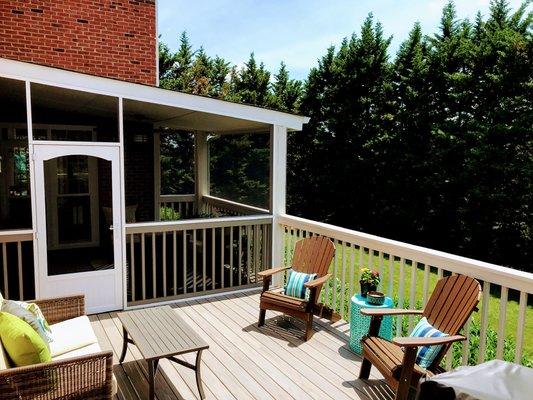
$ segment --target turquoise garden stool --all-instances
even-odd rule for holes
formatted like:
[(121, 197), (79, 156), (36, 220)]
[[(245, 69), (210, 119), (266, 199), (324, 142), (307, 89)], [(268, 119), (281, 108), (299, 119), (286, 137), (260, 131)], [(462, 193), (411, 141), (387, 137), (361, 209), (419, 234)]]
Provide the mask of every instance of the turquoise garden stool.
[[(384, 305), (375, 305), (367, 303), (365, 298), (358, 294), (351, 297), (350, 326), (350, 348), (356, 353), (360, 355), (362, 354), (362, 348), (360, 342), (361, 338), (368, 333), (371, 317), (360, 314), (360, 310), (364, 308), (393, 308), (393, 302), (391, 298), (385, 297)], [(379, 336), (392, 341), (393, 324), (393, 320), (392, 316), (384, 316), (380, 327)]]

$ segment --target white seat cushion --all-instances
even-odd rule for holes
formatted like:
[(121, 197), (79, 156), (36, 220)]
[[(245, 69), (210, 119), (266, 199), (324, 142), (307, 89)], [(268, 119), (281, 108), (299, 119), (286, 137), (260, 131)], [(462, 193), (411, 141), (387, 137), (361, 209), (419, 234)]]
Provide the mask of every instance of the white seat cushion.
[[(53, 361), (67, 359), (72, 357), (76, 357), (93, 354), (102, 351), (99, 345), (97, 342), (71, 351), (52, 358)], [(118, 389), (118, 385), (115, 377), (113, 373), (112, 378), (112, 394), (115, 395)]]
[(81, 316), (76, 318), (70, 319), (50, 326), (52, 333), (53, 340), (50, 344), (51, 357), (54, 359), (58, 356), (81, 348), (98, 342), (93, 330), (90, 322), (87, 316)]
[(0, 371), (3, 370), (7, 369), (9, 368), (9, 364), (8, 360), (7, 355), (3, 347), (1, 341), (0, 343)]

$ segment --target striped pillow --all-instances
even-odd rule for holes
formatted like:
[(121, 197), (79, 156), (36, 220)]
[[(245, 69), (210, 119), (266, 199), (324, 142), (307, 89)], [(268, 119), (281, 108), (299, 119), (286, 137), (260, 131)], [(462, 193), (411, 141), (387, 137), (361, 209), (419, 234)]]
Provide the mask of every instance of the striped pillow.
[(317, 275), (316, 273), (310, 274), (295, 271), (291, 269), (289, 272), (289, 276), (284, 291), (285, 295), (299, 298), (307, 300), (309, 299), (309, 291), (304, 285), (305, 283), (315, 279)]
[[(416, 362), (420, 367), (424, 368), (428, 368), (432, 363), (444, 345), (435, 345), (433, 346), (423, 346), (418, 348)], [(448, 334), (441, 332), (428, 323), (426, 317), (423, 317), (415, 327), (413, 331), (410, 336), (413, 337), (443, 337), (448, 336)]]

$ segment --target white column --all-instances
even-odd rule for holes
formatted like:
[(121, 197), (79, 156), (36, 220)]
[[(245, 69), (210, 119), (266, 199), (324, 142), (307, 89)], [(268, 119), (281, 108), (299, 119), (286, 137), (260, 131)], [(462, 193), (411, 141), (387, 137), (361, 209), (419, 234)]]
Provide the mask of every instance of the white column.
[[(286, 181), (287, 147), (287, 130), (285, 126), (274, 125), (271, 130), (271, 142), (270, 191), (270, 210), (273, 216), (272, 237), (272, 267), (280, 267), (284, 265), (284, 231), (278, 221), (279, 216), (286, 213)], [(277, 274), (272, 281), (275, 286), (281, 285), (282, 281), (282, 274)]]
[(210, 191), (209, 176), (209, 164), (207, 136), (207, 132), (195, 132), (195, 191), (197, 208), (199, 213), (204, 212), (203, 199), (203, 195), (208, 195)]
[(153, 132), (153, 150), (154, 163), (153, 161), (154, 169), (154, 221), (160, 221), (160, 207), (161, 185), (161, 177), (160, 142), (161, 139), (160, 132)]

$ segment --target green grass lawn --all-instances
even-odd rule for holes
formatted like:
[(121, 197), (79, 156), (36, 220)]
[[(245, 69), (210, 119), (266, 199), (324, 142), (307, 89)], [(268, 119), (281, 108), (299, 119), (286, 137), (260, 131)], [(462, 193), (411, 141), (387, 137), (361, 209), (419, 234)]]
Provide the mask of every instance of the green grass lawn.
[[(363, 266), (378, 270), (380, 265), (377, 251), (372, 258), (366, 250), (360, 255), (359, 250), (348, 247), (343, 251), (342, 245), (338, 243), (336, 254), (336, 281), (330, 280), (329, 297), (332, 301), (332, 286), (342, 286), (344, 269), (344, 311), (342, 311), (340, 288), (337, 289), (336, 308), (347, 318), (347, 309), (351, 295), (359, 292), (359, 268)], [(392, 277), (392, 298), (399, 302), (398, 295), (403, 282), (403, 308), (411, 307), (422, 308), (424, 272), (423, 266), (419, 265), (416, 269), (414, 297), (411, 293), (411, 284), (413, 273), (413, 267), (405, 261), (403, 279), (400, 281), (400, 259), (395, 259)], [(509, 298), (505, 315), (500, 316), (500, 288), (495, 285), (491, 285), (491, 295), (489, 299), (488, 327), (497, 332), (501, 317), (505, 319), (505, 338), (516, 342), (518, 314), (519, 309), (517, 292), (509, 289)], [(523, 354), (525, 358), (533, 364), (533, 306), (528, 305), (525, 320)], [(391, 282), (391, 277), (389, 271), (389, 258), (383, 257), (382, 280), (380, 290), (388, 295)], [(430, 268), (428, 298), (438, 279), (437, 268)], [(479, 306), (480, 311), (473, 314), (472, 325), (480, 325), (481, 311), (482, 305), (480, 300)], [(350, 294), (350, 274), (353, 270), (352, 284), (353, 290)], [(492, 355), (487, 345), (489, 352), (485, 358), (490, 359)], [(414, 298), (414, 304), (410, 304), (410, 298)], [(329, 272), (334, 273), (333, 264)], [(505, 358), (512, 357), (508, 353)], [(342, 260), (345, 253), (346, 260)]]

